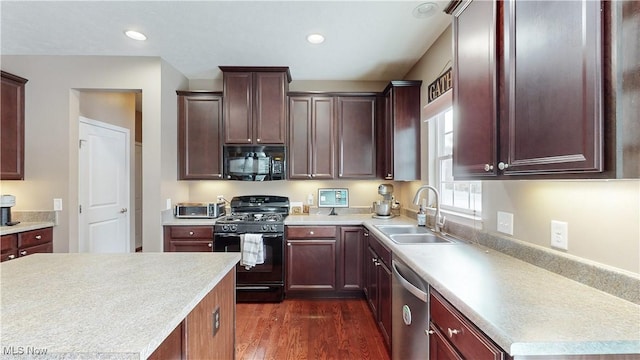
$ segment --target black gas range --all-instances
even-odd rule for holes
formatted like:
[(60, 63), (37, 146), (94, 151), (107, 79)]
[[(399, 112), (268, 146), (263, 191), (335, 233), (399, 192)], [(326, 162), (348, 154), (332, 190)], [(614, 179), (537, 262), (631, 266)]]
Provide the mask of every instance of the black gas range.
[(234, 197), (231, 201), (231, 214), (216, 220), (214, 227), (214, 252), (241, 252), (246, 235), (250, 234), (255, 241), (256, 236), (260, 239), (262, 246), (262, 256), (257, 264), (249, 266), (243, 264), (244, 256), (236, 268), (236, 302), (278, 302), (283, 300), (284, 296), (284, 220), (289, 212), (289, 198), (280, 196), (252, 195)]

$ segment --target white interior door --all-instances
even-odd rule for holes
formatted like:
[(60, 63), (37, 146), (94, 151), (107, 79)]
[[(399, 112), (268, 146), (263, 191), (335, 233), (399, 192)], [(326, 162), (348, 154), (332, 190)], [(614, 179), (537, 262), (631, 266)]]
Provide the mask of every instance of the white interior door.
[(79, 185), (79, 201), (80, 207), (79, 221), (80, 231), (79, 252), (104, 253), (131, 252), (132, 246), (130, 236), (130, 217), (128, 208), (130, 203), (130, 152), (129, 133), (128, 129), (85, 118), (80, 116)]

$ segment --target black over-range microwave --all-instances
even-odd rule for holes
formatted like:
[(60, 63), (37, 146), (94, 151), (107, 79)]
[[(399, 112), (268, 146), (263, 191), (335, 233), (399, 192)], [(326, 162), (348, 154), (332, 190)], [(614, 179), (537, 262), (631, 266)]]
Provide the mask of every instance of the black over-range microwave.
[(225, 145), (223, 148), (224, 172), (224, 177), (229, 180), (254, 181), (286, 180), (286, 147), (277, 145), (266, 145), (262, 146), (248, 145)]

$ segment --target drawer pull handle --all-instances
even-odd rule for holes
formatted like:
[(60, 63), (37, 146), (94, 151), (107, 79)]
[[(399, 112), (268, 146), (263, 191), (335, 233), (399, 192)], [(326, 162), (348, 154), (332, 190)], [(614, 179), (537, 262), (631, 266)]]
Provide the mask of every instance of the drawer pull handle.
[(291, 244), (290, 241), (289, 243), (288, 241), (287, 246), (289, 246), (290, 248)]
[(208, 247), (211, 248), (212, 248), (212, 243), (208, 243)]
[(23, 256), (27, 255), (27, 251), (25, 250), (24, 250), (20, 252), (20, 255)]
[(41, 235), (37, 235), (36, 234), (35, 239), (39, 240), (43, 238), (42, 237)]
[(193, 236), (194, 234), (193, 230), (192, 232), (191, 230), (189, 233), (190, 236)]
[(309, 233), (310, 235), (314, 235), (314, 231), (310, 231)]
[(16, 255), (12, 254), (7, 256), (8, 260), (11, 260), (15, 258), (15, 256)]
[(461, 330), (448, 328), (448, 331), (449, 337), (453, 337), (453, 335), (459, 334), (462, 332), (460, 331)]
[(434, 331), (432, 330), (426, 329), (425, 331), (424, 329), (425, 335), (430, 335), (434, 334)]

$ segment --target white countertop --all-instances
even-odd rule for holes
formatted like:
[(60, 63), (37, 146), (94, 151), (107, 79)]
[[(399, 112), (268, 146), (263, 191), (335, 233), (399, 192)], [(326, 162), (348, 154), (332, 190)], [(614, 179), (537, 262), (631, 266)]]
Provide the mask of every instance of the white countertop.
[(0, 307), (0, 340), (2, 349), (12, 349), (14, 353), (33, 351), (46, 351), (46, 356), (32, 356), (39, 359), (73, 358), (146, 359), (170, 333), (228, 272), (233, 270), (240, 257), (238, 253), (131, 253), (127, 254), (36, 254), (0, 264), (1, 281), (0, 288), (2, 295)]
[(55, 226), (54, 222), (22, 222), (18, 224), (11, 226), (0, 226), (0, 235), (7, 235), (22, 232), (41, 229)]
[(371, 214), (356, 215), (290, 215), (285, 220), (285, 225), (364, 225), (398, 257), (406, 263), (501, 347), (514, 357), (529, 355), (610, 354), (640, 354), (640, 306), (486, 247), (461, 241), (456, 244), (399, 245), (393, 242), (374, 226), (382, 224), (407, 224), (416, 225), (416, 221), (407, 217), (398, 217), (388, 220), (371, 218)]

